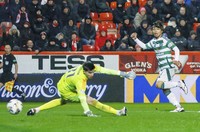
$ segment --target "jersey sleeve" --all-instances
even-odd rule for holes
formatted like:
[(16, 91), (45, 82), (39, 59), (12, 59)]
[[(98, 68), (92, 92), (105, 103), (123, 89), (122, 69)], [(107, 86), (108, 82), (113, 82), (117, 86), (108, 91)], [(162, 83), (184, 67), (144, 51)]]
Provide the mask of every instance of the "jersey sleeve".
[(168, 40), (167, 43), (167, 47), (171, 49), (175, 49), (173, 48), (178, 47), (170, 40)]
[(87, 103), (85, 91), (86, 89), (86, 84), (87, 84), (86, 80), (82, 79), (78, 79), (80, 80), (76, 82), (76, 89), (78, 96), (80, 100), (81, 105), (84, 111), (85, 112), (90, 111), (89, 107)]
[(120, 71), (116, 70), (114, 70), (102, 67), (98, 65), (95, 65), (95, 70), (93, 71), (100, 73), (111, 75), (120, 75)]
[(12, 57), (13, 64), (16, 64), (17, 62), (16, 58), (13, 54)]

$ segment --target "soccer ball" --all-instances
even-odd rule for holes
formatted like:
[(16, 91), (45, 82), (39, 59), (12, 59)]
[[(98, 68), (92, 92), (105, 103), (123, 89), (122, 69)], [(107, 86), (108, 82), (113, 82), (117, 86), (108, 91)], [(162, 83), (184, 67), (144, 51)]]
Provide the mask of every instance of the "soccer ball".
[(9, 113), (15, 115), (21, 112), (23, 107), (22, 102), (20, 100), (16, 99), (11, 99), (7, 104), (7, 108)]

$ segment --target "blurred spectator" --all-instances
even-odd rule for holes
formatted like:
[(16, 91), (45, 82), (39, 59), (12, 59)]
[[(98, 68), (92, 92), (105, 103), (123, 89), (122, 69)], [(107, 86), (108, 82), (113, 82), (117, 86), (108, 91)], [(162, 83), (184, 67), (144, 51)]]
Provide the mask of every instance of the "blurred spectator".
[(171, 17), (168, 22), (166, 27), (164, 31), (167, 35), (167, 36), (169, 39), (173, 37), (176, 31), (177, 26), (176, 21), (177, 20), (173, 17)]
[(158, 11), (159, 8), (157, 6), (153, 6), (153, 7), (149, 14), (147, 14), (147, 19), (149, 24), (152, 25), (153, 25), (153, 23), (159, 20), (161, 21), (162, 19)]
[(127, 8), (126, 13), (129, 17), (131, 22), (132, 23), (133, 23), (135, 16), (139, 9), (138, 0), (131, 0), (131, 6)]
[(82, 48), (79, 42), (79, 40), (80, 40), (77, 32), (75, 31), (73, 31), (71, 37), (69, 41), (69, 46), (70, 46), (72, 51), (80, 51)]
[(175, 3), (175, 8), (178, 15), (178, 11), (179, 12), (181, 7), (185, 7), (187, 11), (187, 15), (191, 15), (191, 11), (189, 7), (185, 2), (185, 0), (175, 0), (177, 1), (173, 3)]
[(96, 0), (85, 0), (86, 4), (88, 4), (89, 7), (91, 12), (97, 12), (96, 6), (95, 3)]
[(57, 18), (58, 17), (54, 17), (52, 20), (52, 21), (49, 25), (49, 32), (48, 36), (49, 38), (54, 37), (59, 33), (61, 32), (62, 28), (62, 26)]
[(136, 27), (135, 29), (134, 24), (131, 23), (129, 17), (128, 16), (124, 16), (123, 19), (123, 24), (121, 28), (120, 29), (120, 40), (124, 40), (128, 41), (129, 47), (130, 45), (133, 49), (134, 48), (136, 43), (135, 44), (135, 40), (134, 42), (130, 36), (131, 33), (134, 29), (136, 32)]
[(168, 22), (171, 17), (175, 17), (176, 15), (176, 9), (174, 3), (173, 4), (172, 0), (163, 0), (163, 1), (160, 5), (160, 9), (159, 9), (161, 17), (163, 20), (162, 21), (166, 23), (167, 22)]
[(140, 7), (138, 13), (137, 11), (136, 15), (134, 19), (134, 23), (136, 27), (136, 28), (140, 27), (141, 23), (143, 20), (147, 20), (146, 9), (144, 7)]
[(57, 19), (60, 19), (59, 15), (60, 17), (60, 12), (57, 6), (54, 2), (54, 0), (49, 0), (46, 2), (48, 3), (42, 6), (43, 15), (47, 21), (48, 22), (52, 22), (55, 17), (57, 17)]
[(20, 32), (15, 25), (12, 25), (11, 30), (10, 28), (9, 32), (7, 36), (5, 31), (3, 34), (3, 37), (6, 42), (7, 45), (8, 43), (11, 47), (11, 49), (16, 50), (20, 50), (21, 43), (20, 38), (21, 40), (20, 36)]
[(65, 38), (64, 34), (61, 32), (57, 34), (55, 38), (57, 39), (57, 43), (60, 47), (60, 50), (63, 51), (71, 51), (70, 44), (69, 46), (69, 41), (66, 39)]
[(45, 51), (60, 51), (60, 46), (56, 43), (56, 41), (57, 43), (56, 38), (52, 37), (53, 38), (50, 38), (47, 46), (45, 46)]
[(100, 51), (115, 51), (115, 49), (113, 45), (112, 46), (112, 41), (109, 39), (108, 38), (105, 42), (103, 47), (101, 47)]
[(27, 40), (32, 38), (33, 40), (34, 36), (33, 31), (32, 30), (30, 26), (32, 26), (29, 24), (31, 23), (27, 21), (25, 22), (24, 23), (20, 30), (21, 36), (21, 40), (22, 46), (26, 44)]
[(40, 38), (35, 41), (35, 45), (38, 49), (40, 52), (45, 50), (45, 48), (48, 44), (48, 40), (46, 32), (41, 32), (40, 34)]
[(39, 8), (41, 11), (42, 7), (41, 9), (41, 3), (40, 5), (39, 0), (32, 0), (31, 4), (27, 5), (28, 6), (27, 10), (28, 8), (29, 19), (31, 24), (32, 26), (32, 24), (36, 18), (37, 16), (36, 12)]
[(37, 55), (39, 52), (39, 51), (35, 45), (33, 40), (32, 39), (28, 39), (30, 40), (27, 40), (26, 45), (20, 49), (23, 51), (28, 51), (32, 52), (33, 50)]
[(142, 51), (142, 49), (137, 43), (135, 46), (135, 51), (140, 52)]
[(44, 20), (43, 16), (39, 15), (38, 15), (36, 20), (33, 24), (33, 32), (35, 36), (35, 39), (38, 39), (40, 37), (40, 33), (42, 32), (46, 32), (48, 34), (49, 33), (49, 29), (46, 22)]
[(22, 5), (22, 4), (21, 0), (11, 0), (10, 2), (9, 0), (9, 5), (11, 10), (12, 18), (12, 23), (15, 23), (16, 22), (16, 18)]
[(120, 39), (128, 39), (129, 34), (130, 30), (133, 30), (131, 29), (136, 27), (133, 27), (133, 25), (130, 20), (128, 16), (123, 16), (123, 19), (122, 24), (123, 24), (120, 28)]
[[(42, 10), (39, 6), (39, 8), (37, 8), (35, 12), (33, 17), (35, 17), (30, 19), (29, 19), (31, 23), (31, 26), (37, 18), (37, 16), (43, 16), (44, 20), (45, 19), (42, 12)], [(30, 20), (32, 19), (33, 21)], [(30, 18), (30, 17), (29, 16), (29, 18)]]
[(69, 20), (73, 20), (74, 24), (78, 23), (76, 22), (78, 21), (79, 22), (82, 20), (80, 19), (79, 21), (78, 15), (71, 10), (73, 9), (69, 8), (71, 7), (67, 5), (63, 5), (61, 15), (61, 21), (63, 26), (69, 25), (68, 24)]
[(65, 39), (65, 35), (61, 32), (60, 32), (54, 37), (57, 39), (57, 43), (60, 45), (63, 40), (67, 40)]
[(73, 6), (72, 1), (75, 1), (73, 0), (56, 0), (54, 1), (58, 8), (61, 13), (63, 6), (63, 5), (68, 6), (69, 6), (70, 9), (73, 9)]
[(85, 17), (85, 22), (81, 23), (79, 30), (80, 39), (81, 39), (80, 41), (81, 45), (94, 45), (95, 43), (96, 32), (94, 24), (93, 26), (91, 22), (92, 22), (92, 21), (91, 17), (89, 15)]
[(107, 33), (107, 28), (103, 25), (104, 26), (100, 26), (99, 29), (99, 34), (100, 35), (96, 36), (95, 42), (95, 46), (97, 49), (101, 49), (101, 46), (102, 48), (105, 44), (105, 42), (108, 38)]
[(119, 47), (115, 50), (118, 51), (132, 51), (132, 48), (129, 47), (128, 42), (127, 40), (122, 40), (120, 43)]
[(200, 51), (200, 42), (198, 38), (197, 39), (197, 34), (193, 29), (190, 33), (190, 37), (188, 39), (188, 46), (187, 47), (189, 51)]
[(176, 18), (178, 22), (179, 21), (182, 19), (186, 20), (189, 25), (193, 25), (194, 21), (194, 20), (190, 14), (186, 12), (190, 11), (185, 7), (183, 6), (184, 7), (180, 7), (179, 13), (178, 11)]
[(183, 36), (182, 36), (181, 32), (177, 27), (174, 37), (171, 38), (171, 41), (178, 47), (180, 51), (186, 51), (187, 49), (187, 39)]
[(152, 11), (152, 10), (156, 5), (154, 2), (154, 0), (147, 0), (147, 2), (145, 6), (144, 6), (146, 10), (147, 13), (145, 14), (150, 15)]
[(60, 46), (60, 51), (71, 51), (70, 44), (69, 46), (69, 41), (67, 41), (63, 39), (62, 38), (59, 44)]
[(28, 13), (27, 13), (25, 5), (22, 5), (19, 11), (18, 12), (15, 23), (16, 23), (16, 25), (19, 29), (23, 26), (24, 22), (28, 21), (29, 23), (29, 20)]
[(88, 4), (86, 4), (85, 0), (78, 0), (78, 3), (74, 6), (74, 10), (75, 14), (79, 15), (78, 16), (78, 20), (81, 20), (82, 22), (86, 19), (83, 19), (88, 15), (90, 14), (90, 8)]
[(0, 6), (0, 22), (6, 22), (4, 21), (9, 22), (11, 22), (11, 17), (12, 15), (11, 10), (9, 6), (9, 2), (8, 4), (5, 0), (5, 4)]
[(190, 3), (189, 8), (191, 12), (190, 14), (191, 14), (194, 21), (195, 22), (200, 22), (200, 1), (198, 0), (191, 0), (191, 5)]
[(66, 38), (66, 39), (70, 39), (73, 31), (76, 31), (78, 33), (79, 30), (76, 24), (72, 18), (69, 18), (69, 20), (64, 27), (62, 31), (64, 34)]
[(125, 14), (126, 13), (124, 9), (124, 4), (125, 4), (123, 0), (117, 0), (117, 8), (112, 11), (113, 15), (113, 22), (117, 24), (118, 26), (118, 24), (122, 24), (123, 22), (123, 17)]
[(180, 29), (182, 36), (185, 36), (183, 37), (188, 38), (189, 37), (189, 33), (192, 29), (192, 25), (191, 25), (186, 22), (188, 21), (183, 18), (181, 18), (177, 24), (179, 29)]
[(149, 25), (147, 20), (143, 20), (141, 23), (141, 25), (138, 29), (138, 35), (139, 39), (146, 42), (146, 39), (148, 35), (147, 36), (148, 27), (150, 27), (150, 25)]
[(98, 13), (105, 12), (110, 12), (111, 10), (109, 6), (108, 4), (107, 6), (106, 0), (94, 0), (95, 2), (96, 10)]
[[(153, 40), (154, 35), (153, 37), (152, 27), (150, 26), (148, 26), (147, 30), (147, 34), (142, 37), (142, 41), (145, 43), (148, 43), (152, 38)], [(152, 49), (151, 51), (153, 51)]]

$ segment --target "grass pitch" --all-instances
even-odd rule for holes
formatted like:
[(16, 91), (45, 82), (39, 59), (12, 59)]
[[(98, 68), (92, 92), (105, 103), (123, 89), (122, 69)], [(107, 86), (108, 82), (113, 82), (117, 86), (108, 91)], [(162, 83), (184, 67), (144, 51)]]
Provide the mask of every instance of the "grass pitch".
[(120, 109), (124, 106), (128, 107), (128, 116), (123, 117), (119, 117), (114, 115), (103, 112), (91, 107), (91, 110), (96, 114), (100, 116), (95, 118), (90, 117), (86, 117), (82, 115), (83, 111), (79, 103), (68, 104), (63, 106), (61, 106), (41, 112), (34, 116), (26, 116), (26, 112), (31, 108), (41, 105), (43, 103), (23, 103), (23, 110), (20, 114), (16, 115), (12, 115), (7, 112), (6, 107), (6, 103), (0, 102), (0, 131), (13, 132), (162, 132), (200, 132), (200, 113), (197, 111), (200, 110), (200, 104), (182, 104), (186, 111), (182, 113), (170, 113), (169, 111), (175, 108), (170, 104), (135, 104), (113, 103), (105, 103), (115, 108)]

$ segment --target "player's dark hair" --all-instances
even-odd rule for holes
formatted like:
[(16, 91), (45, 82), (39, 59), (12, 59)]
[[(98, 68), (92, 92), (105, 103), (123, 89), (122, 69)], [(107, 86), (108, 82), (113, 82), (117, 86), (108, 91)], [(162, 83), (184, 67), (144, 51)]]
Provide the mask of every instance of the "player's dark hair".
[(83, 70), (86, 71), (90, 71), (94, 69), (95, 68), (94, 64), (90, 61), (86, 61), (88, 62), (84, 62), (83, 65)]
[(153, 27), (155, 27), (159, 28), (163, 31), (164, 31), (164, 27), (163, 22), (158, 20), (159, 21), (157, 21), (153, 23)]

